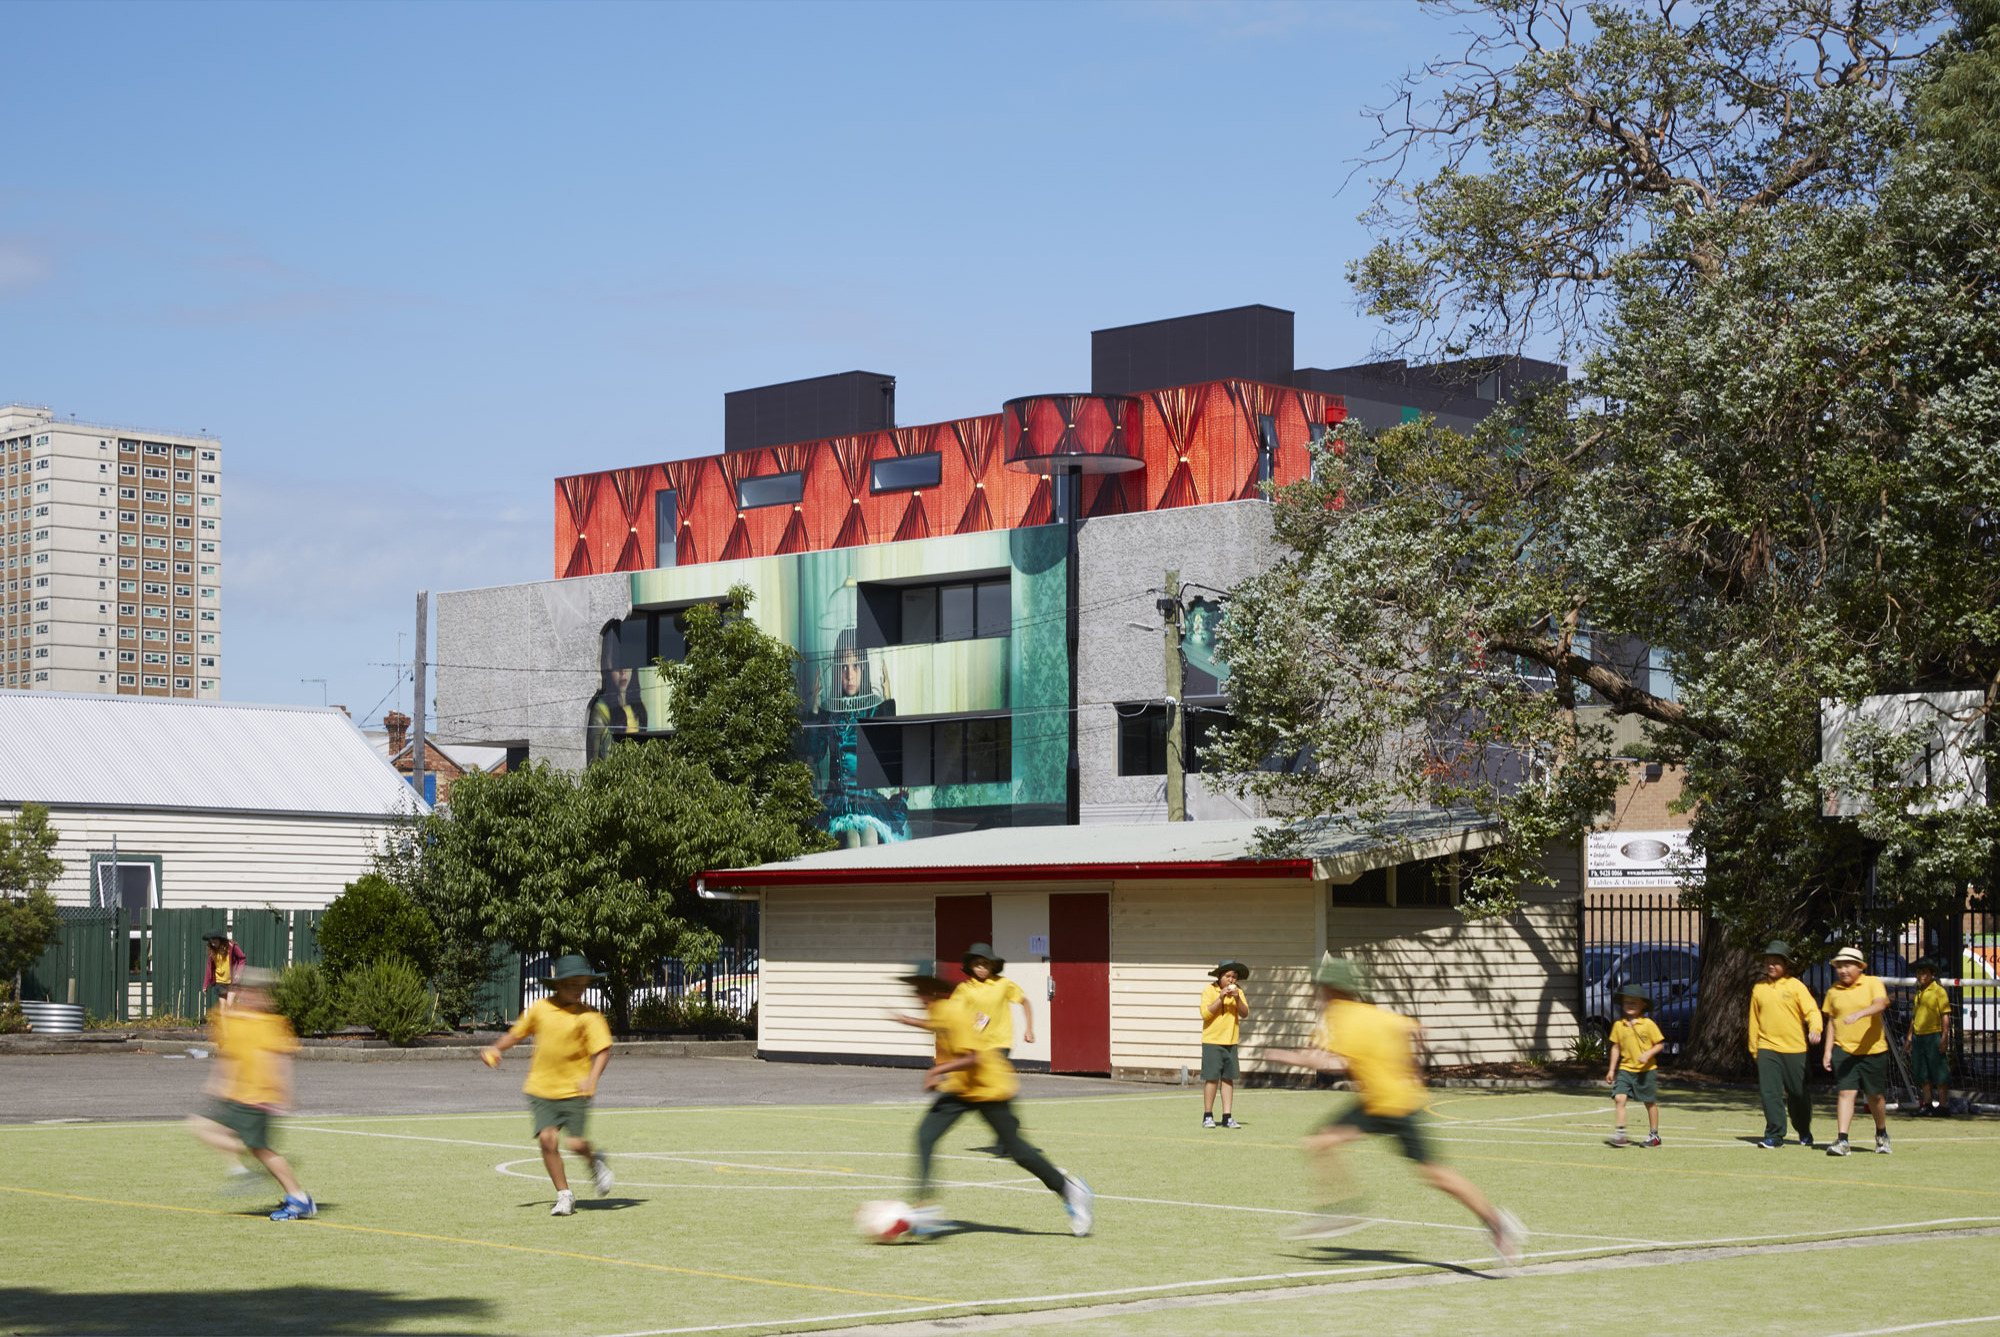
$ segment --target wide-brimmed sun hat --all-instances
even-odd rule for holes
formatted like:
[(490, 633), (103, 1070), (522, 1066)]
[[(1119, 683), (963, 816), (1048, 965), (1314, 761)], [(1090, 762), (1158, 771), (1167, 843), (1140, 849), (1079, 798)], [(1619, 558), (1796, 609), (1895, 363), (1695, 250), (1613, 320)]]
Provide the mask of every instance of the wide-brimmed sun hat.
[(934, 960), (916, 960), (907, 964), (903, 972), (897, 976), (899, 981), (920, 991), (942, 992), (949, 993), (954, 986), (936, 973)]
[(556, 958), (552, 965), (549, 977), (552, 982), (579, 977), (592, 978), (601, 977), (592, 968), (586, 958), (580, 955), (568, 954)]
[(1859, 948), (1854, 946), (1845, 946), (1838, 951), (1832, 959), (1834, 964), (1849, 963), (1866, 966), (1866, 958)]
[(1224, 959), (1208, 973), (1213, 977), (1218, 979), (1226, 972), (1235, 972), (1239, 982), (1247, 981), (1250, 976), (1249, 968), (1242, 962), (1232, 959)]
[(1927, 955), (1918, 958), (1912, 965), (1912, 970), (1920, 972), (1927, 972), (1935, 975), (1939, 973), (1939, 962), (1934, 958)]
[(1789, 962), (1792, 957), (1792, 950), (1790, 944), (1782, 940), (1771, 940), (1761, 954), (1765, 956), (1775, 956)]
[(982, 959), (990, 963), (994, 975), (1003, 974), (1006, 964), (1005, 960), (999, 957), (990, 943), (982, 942), (975, 942), (968, 947), (961, 958), (961, 966), (969, 975), (973, 961)]
[(1614, 996), (1618, 998), (1631, 998), (1641, 1002), (1644, 1007), (1650, 1009), (1651, 1000), (1650, 995), (1643, 985), (1636, 983), (1629, 983), (1620, 987)]
[(1322, 957), (1313, 974), (1312, 981), (1315, 985), (1326, 987), (1363, 999), (1368, 998), (1368, 988), (1364, 970), (1356, 963), (1343, 958), (1337, 958), (1328, 953)]

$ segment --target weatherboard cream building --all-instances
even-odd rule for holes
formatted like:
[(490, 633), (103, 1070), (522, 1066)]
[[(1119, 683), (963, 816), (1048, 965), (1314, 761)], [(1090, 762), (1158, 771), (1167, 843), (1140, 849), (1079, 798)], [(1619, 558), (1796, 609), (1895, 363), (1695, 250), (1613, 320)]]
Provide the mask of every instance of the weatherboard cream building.
[(889, 1017), (908, 1002), (896, 979), (911, 960), (932, 959), (955, 975), (959, 956), (972, 941), (991, 941), (1036, 1008), (1036, 1044), (1016, 1043), (1012, 1056), (1025, 1067), (1169, 1080), (1199, 1068), (1198, 996), (1216, 962), (1234, 957), (1251, 966), (1244, 1048), (1302, 1043), (1318, 1019), (1308, 971), (1325, 950), (1367, 965), (1379, 1001), (1422, 1022), (1433, 1063), (1507, 1062), (1566, 1049), (1575, 1034), (1581, 851), (1553, 848), (1543, 862), (1550, 886), (1524, 890), (1522, 911), (1504, 920), (1468, 921), (1455, 906), (1459, 881), (1495, 832), (1447, 813), (1402, 818), (1385, 836), (1328, 823), (1305, 833), (1294, 857), (1260, 857), (1257, 820), (988, 830), (814, 855), (755, 868), (710, 871), (698, 887), (710, 899), (746, 897), (762, 901), (758, 1049), (766, 1059), (913, 1064), (928, 1061), (928, 1040)]
[(0, 814), (11, 818), (26, 801), (48, 807), (64, 871), (52, 890), (62, 905), (141, 908), (321, 909), (370, 867), (388, 825), (426, 808), (341, 710), (38, 692), (0, 695)]

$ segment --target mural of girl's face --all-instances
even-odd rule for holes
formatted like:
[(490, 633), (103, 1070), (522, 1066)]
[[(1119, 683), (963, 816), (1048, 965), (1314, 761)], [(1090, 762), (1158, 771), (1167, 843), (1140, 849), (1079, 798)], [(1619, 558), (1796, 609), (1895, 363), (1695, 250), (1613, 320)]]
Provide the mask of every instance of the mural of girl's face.
[(865, 664), (857, 652), (843, 651), (836, 660), (838, 693), (842, 696), (850, 697), (862, 694), (865, 672)]
[(605, 670), (605, 676), (609, 685), (621, 694), (628, 691), (633, 680), (634, 670), (629, 667), (613, 667)]

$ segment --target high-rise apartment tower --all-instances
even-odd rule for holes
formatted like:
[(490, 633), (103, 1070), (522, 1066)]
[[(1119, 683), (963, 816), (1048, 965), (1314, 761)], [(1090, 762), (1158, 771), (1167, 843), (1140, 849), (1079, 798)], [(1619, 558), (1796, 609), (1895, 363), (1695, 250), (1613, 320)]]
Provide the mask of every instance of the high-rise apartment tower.
[(43, 406), (0, 405), (0, 597), (0, 688), (216, 700), (221, 683), (221, 447), (214, 437), (159, 433), (59, 419)]

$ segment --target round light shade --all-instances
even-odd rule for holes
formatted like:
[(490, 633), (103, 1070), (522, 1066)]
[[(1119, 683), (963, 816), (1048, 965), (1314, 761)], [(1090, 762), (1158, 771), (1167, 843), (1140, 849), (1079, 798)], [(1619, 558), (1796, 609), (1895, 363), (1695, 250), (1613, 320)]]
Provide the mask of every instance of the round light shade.
[(1071, 469), (1086, 473), (1121, 473), (1145, 467), (1139, 451), (1140, 407), (1136, 397), (1111, 394), (1061, 394), (1020, 397), (1006, 402), (1001, 413), (1006, 466), (1017, 471), (1041, 473)]

